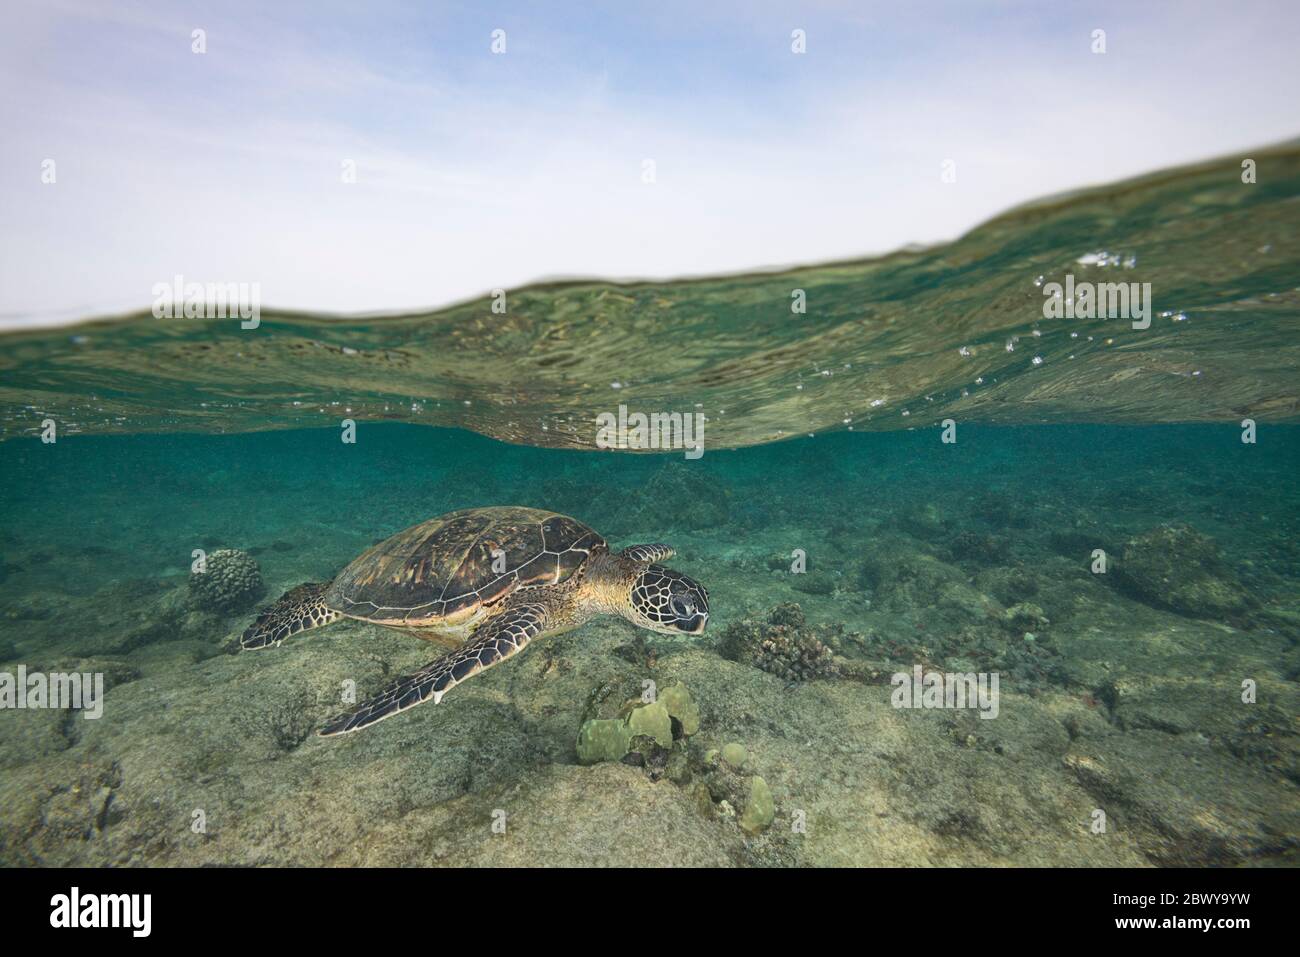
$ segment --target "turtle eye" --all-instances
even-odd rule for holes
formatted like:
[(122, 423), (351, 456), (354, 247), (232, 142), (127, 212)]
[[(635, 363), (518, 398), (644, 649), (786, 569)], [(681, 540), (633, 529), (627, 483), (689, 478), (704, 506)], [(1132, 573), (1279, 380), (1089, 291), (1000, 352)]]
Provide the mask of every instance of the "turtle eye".
[(671, 600), (670, 607), (674, 615), (679, 618), (685, 618), (690, 616), (694, 610), (691, 602), (687, 599), (678, 595)]

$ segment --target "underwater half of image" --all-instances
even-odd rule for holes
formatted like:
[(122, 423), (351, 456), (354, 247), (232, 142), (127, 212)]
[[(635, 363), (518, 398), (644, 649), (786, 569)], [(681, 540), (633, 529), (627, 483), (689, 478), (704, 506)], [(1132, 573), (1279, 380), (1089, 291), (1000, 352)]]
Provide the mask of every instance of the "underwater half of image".
[[(508, 444), (469, 431), (360, 420), (349, 442), (336, 425), (231, 434), (62, 435), (0, 442), (0, 863), (8, 865), (1095, 865), (1295, 865), (1300, 834), (1300, 650), (1300, 427), (1236, 412), (1219, 424), (986, 426), (956, 418), (953, 428), (831, 433), (702, 454), (630, 454)], [(595, 541), (669, 572), (700, 585), (708, 623), (700, 633), (641, 627), (602, 592), (602, 614), (528, 646), (426, 702), (419, 687), (380, 723), (331, 738), (318, 731), (448, 651), (414, 630), (353, 615), (310, 621), (315, 598), (342, 579), (372, 587), (355, 568), (430, 554), (399, 532), (444, 514), (504, 506), (545, 510), (564, 555), (594, 576)], [(500, 539), (502, 568), (535, 570), (523, 530), (483, 523), (474, 534), (443, 532), (439, 545), (471, 556), (479, 538)], [(240, 646), (261, 612), (287, 592), (302, 596), (309, 617), (256, 651)]]

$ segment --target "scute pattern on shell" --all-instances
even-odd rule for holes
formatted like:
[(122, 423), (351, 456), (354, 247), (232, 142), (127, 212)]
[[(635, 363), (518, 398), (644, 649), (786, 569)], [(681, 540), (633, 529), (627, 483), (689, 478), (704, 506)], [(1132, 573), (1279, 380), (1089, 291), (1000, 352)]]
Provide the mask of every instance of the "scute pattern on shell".
[(607, 547), (602, 537), (575, 519), (548, 511), (518, 507), (501, 507), (464, 510), (443, 515), (397, 533), (360, 556), (335, 579), (325, 599), (330, 606), (349, 615), (383, 623), (422, 624), (469, 616), (482, 605), (499, 601), (521, 586), (559, 583), (574, 574), (592, 554)]

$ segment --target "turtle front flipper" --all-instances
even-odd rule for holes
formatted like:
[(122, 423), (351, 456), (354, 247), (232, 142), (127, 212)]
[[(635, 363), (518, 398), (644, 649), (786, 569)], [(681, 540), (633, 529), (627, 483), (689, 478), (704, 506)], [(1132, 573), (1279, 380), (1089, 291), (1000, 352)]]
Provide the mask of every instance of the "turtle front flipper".
[(619, 554), (624, 558), (637, 562), (654, 563), (665, 561), (672, 558), (676, 553), (674, 547), (661, 543), (633, 545), (623, 549)]
[(338, 619), (340, 614), (327, 606), (322, 599), (329, 583), (305, 583), (286, 592), (280, 599), (260, 613), (256, 621), (241, 636), (240, 645), (243, 650), (251, 650), (279, 644), (288, 636), (325, 625)]
[(542, 605), (529, 603), (509, 608), (481, 626), (465, 645), (435, 660), (418, 671), (397, 679), (376, 696), (364, 702), (355, 711), (332, 718), (318, 733), (322, 736), (334, 736), (358, 730), (431, 699), (436, 703), (454, 686), (517, 653), (542, 632), (546, 619), (546, 610)]

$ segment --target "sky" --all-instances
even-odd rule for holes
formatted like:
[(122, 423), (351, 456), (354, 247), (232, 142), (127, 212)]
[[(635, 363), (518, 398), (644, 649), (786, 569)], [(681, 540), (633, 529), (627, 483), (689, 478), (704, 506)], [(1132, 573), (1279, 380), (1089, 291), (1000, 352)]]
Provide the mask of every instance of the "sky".
[[(149, 307), (159, 282), (257, 283), (262, 307), (361, 313), (426, 308), (555, 277), (665, 278), (845, 259), (950, 239), (1016, 204), (1060, 192), (1292, 139), (1300, 133), (1300, 68), (1294, 49), (1300, 6), (1292, 0), (1070, 2), (1066, 0), (933, 0), (835, 3), (697, 2), (466, 3), (6, 1), (0, 18), (0, 326), (44, 324)], [(1093, 53), (1095, 30), (1105, 30), (1105, 53)], [(796, 29), (806, 37), (806, 53), (791, 50)], [(505, 52), (493, 52), (493, 31), (504, 31)], [(194, 52), (194, 30), (204, 30), (205, 52)]]

